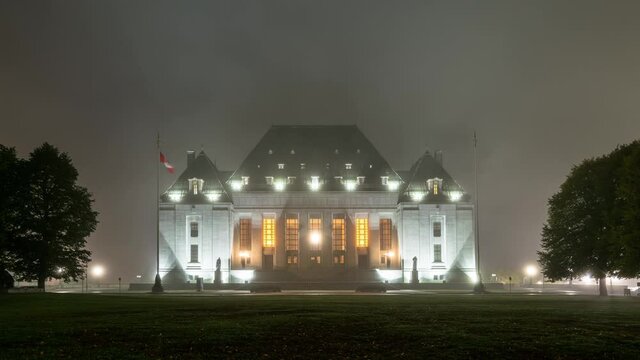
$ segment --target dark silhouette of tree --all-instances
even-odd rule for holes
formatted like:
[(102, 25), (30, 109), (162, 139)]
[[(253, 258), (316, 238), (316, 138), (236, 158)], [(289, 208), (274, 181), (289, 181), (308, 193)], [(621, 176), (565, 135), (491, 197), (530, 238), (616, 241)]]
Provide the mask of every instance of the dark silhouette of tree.
[(629, 146), (622, 162), (619, 174), (620, 179), (617, 193), (619, 201), (618, 211), (620, 223), (616, 228), (616, 234), (621, 243), (621, 254), (617, 263), (620, 277), (629, 278), (636, 278), (640, 277), (640, 141), (636, 141)]
[(12, 269), (15, 258), (15, 252), (13, 246), (14, 230), (12, 218), (14, 217), (16, 206), (15, 196), (17, 183), (16, 180), (16, 173), (19, 161), (14, 148), (10, 148), (0, 145), (0, 277), (2, 277), (2, 285), (0, 288), (5, 289), (10, 285), (10, 281), (4, 281), (7, 276), (7, 271)]
[(86, 239), (97, 227), (97, 214), (91, 207), (93, 200), (86, 189), (76, 184), (78, 174), (67, 154), (61, 153), (51, 145), (46, 143), (31, 152), (29, 159), (20, 166), (18, 172), (19, 189), (17, 195), (18, 200), (22, 205), (16, 213), (15, 219), (17, 236), (16, 241), (17, 257), (13, 268), (18, 277), (28, 281), (37, 280), (39, 288), (44, 288), (45, 281), (49, 278), (63, 279), (65, 281), (83, 279), (85, 266), (90, 259), (90, 252), (85, 249)]
[(629, 233), (633, 225), (637, 227), (638, 218), (629, 213), (629, 199), (632, 195), (620, 195), (632, 193), (636, 196), (640, 190), (637, 179), (628, 179), (636, 170), (631, 169), (627, 170), (625, 165), (633, 152), (640, 148), (639, 141), (618, 148), (608, 155), (583, 161), (580, 165), (574, 167), (559, 191), (550, 198), (548, 205), (548, 219), (542, 230), (542, 251), (538, 252), (539, 260), (545, 274), (550, 280), (573, 279), (590, 272), (598, 280), (600, 295), (607, 295), (606, 276), (616, 276), (629, 277), (634, 271), (622, 271), (624, 263), (630, 268), (629, 262), (637, 261), (640, 252), (625, 251), (624, 239), (633, 244), (638, 251), (638, 239)]

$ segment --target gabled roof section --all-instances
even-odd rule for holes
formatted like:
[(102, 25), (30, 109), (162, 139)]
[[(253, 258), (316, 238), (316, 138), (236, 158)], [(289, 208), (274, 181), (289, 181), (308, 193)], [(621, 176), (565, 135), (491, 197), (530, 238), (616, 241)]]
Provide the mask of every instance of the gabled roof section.
[(279, 126), (271, 127), (245, 159), (235, 173), (230, 177), (229, 182), (239, 182), (244, 177), (249, 177), (249, 183), (242, 188), (251, 191), (264, 191), (273, 190), (274, 186), (267, 183), (266, 177), (273, 177), (275, 182), (285, 182), (287, 191), (296, 190), (305, 191), (309, 189), (308, 183), (312, 176), (318, 176), (320, 183), (320, 191), (345, 191), (344, 181), (356, 181), (358, 177), (364, 177), (364, 183), (357, 185), (356, 191), (379, 191), (388, 190), (387, 186), (382, 184), (382, 177), (388, 177), (388, 181), (394, 181), (400, 183), (401, 179), (362, 132), (355, 125), (293, 126)]
[[(399, 202), (445, 203), (451, 201), (451, 192), (458, 192), (464, 198), (469, 196), (464, 194), (464, 190), (443, 167), (441, 160), (438, 160), (427, 150), (414, 164), (408, 172), (402, 172), (404, 176), (404, 184), (400, 191)], [(428, 182), (430, 179), (441, 180), (441, 188), (439, 188), (438, 194), (434, 194), (434, 190), (429, 188)], [(417, 201), (411, 194), (421, 194), (425, 195), (422, 199)]]
[[(219, 172), (216, 167), (205, 153), (202, 150), (198, 155), (189, 160), (187, 167), (178, 178), (165, 192), (161, 197), (164, 202), (171, 202), (191, 204), (213, 203), (231, 203), (232, 199)], [(202, 187), (195, 195), (190, 185), (190, 179), (198, 179), (203, 180)]]

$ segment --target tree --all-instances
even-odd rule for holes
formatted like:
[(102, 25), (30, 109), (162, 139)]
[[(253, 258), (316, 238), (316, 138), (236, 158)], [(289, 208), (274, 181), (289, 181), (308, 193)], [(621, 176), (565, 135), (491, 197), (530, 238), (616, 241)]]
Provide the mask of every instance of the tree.
[[(15, 197), (16, 183), (16, 172), (19, 161), (14, 148), (10, 148), (0, 145), (0, 277), (5, 278), (7, 270), (11, 270), (15, 256), (12, 245), (13, 233), (13, 224), (12, 220), (16, 206)], [(1, 288), (6, 288), (10, 283), (3, 280)]]
[[(588, 272), (598, 279), (600, 295), (607, 295), (606, 276), (629, 276), (633, 271), (622, 271), (624, 265), (631, 268), (635, 253), (636, 265), (640, 252), (638, 246), (638, 236), (634, 237), (630, 232), (633, 225), (637, 227), (638, 218), (631, 213), (629, 199), (638, 195), (639, 189), (637, 179), (629, 179), (637, 169), (628, 169), (624, 164), (630, 162), (629, 157), (640, 148), (640, 143), (636, 142), (628, 145), (619, 147), (608, 155), (583, 161), (580, 165), (574, 167), (559, 191), (550, 198), (548, 205), (548, 219), (542, 230), (542, 251), (538, 252), (540, 263), (546, 276), (553, 281), (557, 280), (577, 278)], [(633, 246), (625, 246), (624, 239)]]
[(86, 266), (90, 258), (90, 252), (85, 249), (86, 239), (97, 227), (97, 214), (91, 207), (93, 201), (87, 189), (76, 184), (78, 174), (67, 154), (61, 153), (53, 146), (46, 143), (33, 151), (17, 172), (20, 186), (17, 196), (22, 205), (16, 213), (15, 221), (17, 229), (16, 246), (17, 258), (14, 265), (14, 270), (19, 277), (28, 281), (37, 280), (39, 288), (44, 288), (45, 281), (49, 278), (63, 279), (65, 281), (83, 279)]
[(616, 229), (616, 234), (621, 243), (621, 254), (617, 263), (619, 271), (618, 275), (625, 278), (635, 278), (640, 277), (640, 141), (636, 141), (630, 145), (627, 152), (622, 160), (619, 175), (620, 180), (617, 194), (619, 201), (618, 214), (620, 222)]

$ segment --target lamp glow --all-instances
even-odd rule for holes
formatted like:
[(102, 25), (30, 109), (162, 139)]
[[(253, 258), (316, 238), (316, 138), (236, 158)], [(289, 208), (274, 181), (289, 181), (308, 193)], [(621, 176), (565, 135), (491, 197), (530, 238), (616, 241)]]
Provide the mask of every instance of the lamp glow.
[(537, 268), (533, 265), (529, 265), (525, 267), (525, 274), (530, 277), (531, 277), (537, 274)]
[(274, 189), (277, 191), (283, 191), (285, 188), (285, 183), (283, 180), (279, 179), (274, 182)]
[(310, 242), (315, 245), (316, 245), (320, 244), (321, 240), (321, 235), (319, 232), (315, 231), (314, 231), (310, 233)]
[(179, 202), (181, 200), (182, 196), (183, 195), (179, 192), (172, 192), (168, 194), (168, 195), (171, 201), (175, 202)]
[(215, 201), (219, 199), (221, 194), (218, 192), (210, 192), (206, 194), (206, 198), (207, 197), (209, 201)]
[(388, 257), (392, 257), (394, 256), (394, 252), (392, 251), (388, 251), (385, 255)]
[(449, 197), (451, 201), (459, 201), (462, 197), (464, 192), (455, 190), (449, 192)]
[(356, 188), (356, 182), (353, 180), (345, 180), (344, 183), (345, 189), (348, 191), (354, 191)]
[(314, 191), (318, 191), (320, 187), (319, 178), (318, 176), (311, 176), (311, 180), (309, 184), (311, 190)]
[(401, 182), (392, 180), (387, 182), (387, 187), (389, 191), (396, 191), (399, 187), (400, 183)]
[(241, 191), (243, 186), (243, 182), (240, 180), (234, 180), (230, 182), (230, 185), (233, 191)]
[(241, 251), (240, 253), (240, 257), (243, 258), (248, 258), (249, 256), (249, 252), (247, 251)]
[(410, 192), (410, 194), (409, 194), (412, 200), (416, 202), (420, 201), (424, 198), (425, 194), (424, 192), (418, 191), (413, 191), (415, 192)]
[(100, 265), (95, 265), (92, 270), (92, 274), (96, 277), (101, 277), (103, 274), (104, 276), (105, 271), (104, 267)]

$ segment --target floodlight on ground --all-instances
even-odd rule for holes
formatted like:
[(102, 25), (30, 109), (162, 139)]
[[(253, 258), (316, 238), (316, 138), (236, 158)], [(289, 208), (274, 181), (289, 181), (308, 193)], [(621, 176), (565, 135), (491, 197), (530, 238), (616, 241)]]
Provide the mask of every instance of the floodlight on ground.
[(274, 182), (274, 189), (277, 191), (283, 191), (285, 188), (285, 184), (284, 180), (279, 179)]
[(455, 190), (449, 192), (449, 197), (451, 201), (455, 202), (461, 199), (463, 195), (463, 193), (464, 192)]
[(180, 192), (172, 192), (168, 194), (168, 195), (171, 201), (175, 202), (179, 202), (180, 201), (182, 197), (182, 193)]
[(414, 191), (410, 193), (411, 200), (416, 202), (420, 201), (424, 198), (425, 194), (424, 192), (418, 191)]
[(400, 183), (399, 181), (395, 181), (391, 180), (387, 182), (387, 187), (389, 191), (396, 191), (399, 187)]
[(230, 182), (230, 185), (233, 191), (241, 191), (243, 186), (243, 184), (241, 180), (234, 180)]

